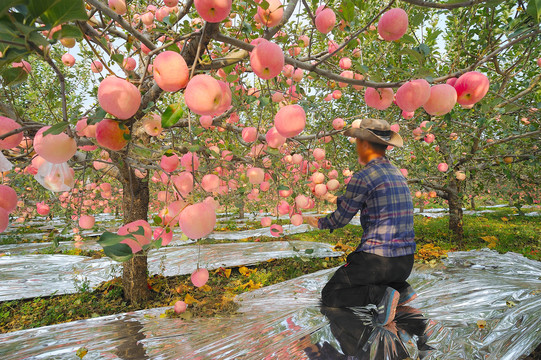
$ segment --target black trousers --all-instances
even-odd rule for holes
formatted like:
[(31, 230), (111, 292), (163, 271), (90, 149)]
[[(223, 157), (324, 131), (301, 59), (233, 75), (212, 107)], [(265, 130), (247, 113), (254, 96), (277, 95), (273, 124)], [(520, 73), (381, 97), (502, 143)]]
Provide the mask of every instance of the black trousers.
[(322, 291), (322, 303), (327, 306), (336, 307), (363, 306), (370, 304), (378, 304), (382, 299), (387, 287), (391, 287), (397, 290), (403, 290), (410, 285), (405, 281), (409, 276), (413, 267), (414, 255), (409, 255), (398, 257), (385, 257), (363, 252), (354, 252), (347, 256), (347, 263), (339, 268), (325, 286)]

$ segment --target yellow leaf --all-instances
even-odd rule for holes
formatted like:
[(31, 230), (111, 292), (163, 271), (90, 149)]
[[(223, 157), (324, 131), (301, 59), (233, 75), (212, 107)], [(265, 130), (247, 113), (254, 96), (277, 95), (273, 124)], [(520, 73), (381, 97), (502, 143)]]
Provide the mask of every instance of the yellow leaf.
[(502, 217), (501, 220), (505, 222), (509, 221), (509, 219), (505, 217)]
[(478, 328), (480, 329), (484, 329), (486, 326), (486, 321), (484, 320), (478, 320), (477, 323)]
[(80, 358), (81, 359), (88, 353), (88, 349), (86, 347), (82, 347), (78, 349), (76, 353), (76, 356)]
[(212, 289), (209, 285), (205, 285), (199, 288), (199, 289), (205, 292), (208, 292), (212, 290)]
[(189, 305), (194, 303), (198, 303), (198, 301), (189, 294), (187, 294), (185, 298), (184, 302)]
[(229, 278), (231, 274), (231, 270), (232, 271), (229, 267), (227, 270), (226, 268), (223, 272), (226, 278)]
[(256, 269), (251, 270), (245, 266), (243, 266), (239, 268), (239, 272), (243, 275), (248, 276), (252, 273), (256, 271)]
[(515, 306), (516, 304), (516, 303), (510, 300), (508, 300), (507, 302), (506, 300), (506, 305), (510, 308)]

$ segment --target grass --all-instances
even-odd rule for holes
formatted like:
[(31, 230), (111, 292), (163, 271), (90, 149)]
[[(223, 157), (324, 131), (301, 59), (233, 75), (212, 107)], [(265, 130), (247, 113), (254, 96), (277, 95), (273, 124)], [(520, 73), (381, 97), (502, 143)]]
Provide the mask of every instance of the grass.
[[(82, 291), (76, 294), (10, 301), (0, 303), (0, 333), (107, 315), (163, 306), (172, 306), (178, 299), (190, 303), (189, 311), (180, 315), (168, 310), (164, 316), (179, 316), (184, 318), (220, 316), (236, 313), (237, 305), (232, 299), (237, 294), (284, 281), (309, 273), (343, 264), (344, 257), (335, 258), (315, 259), (298, 256), (291, 259), (271, 260), (252, 266), (225, 268), (212, 271), (207, 285), (197, 289), (191, 284), (189, 275), (170, 277), (156, 275), (149, 278), (148, 282), (151, 293), (150, 299), (143, 304), (136, 306), (125, 303), (119, 279), (104, 283), (94, 290), (81, 287)], [(514, 209), (499, 209), (495, 212), (476, 216), (464, 215), (464, 240), (461, 245), (452, 241), (448, 228), (448, 218), (428, 218), (416, 216), (414, 220), (417, 245), (416, 261), (432, 264), (438, 261), (449, 251), (478, 249), (488, 247), (502, 253), (513, 251), (535, 260), (541, 260), (541, 217), (509, 216)], [(362, 229), (358, 226), (349, 225), (333, 232), (315, 230), (309, 232), (284, 236), (280, 238), (266, 237), (248, 238), (241, 241), (284, 241), (299, 240), (330, 243), (337, 249), (349, 253), (356, 248), (362, 235)], [(94, 252), (82, 252), (78, 250), (65, 250), (61, 253), (89, 256), (99, 256)], [(199, 242), (204, 244), (229, 242), (230, 241), (206, 239)], [(47, 252), (58, 253), (56, 249), (46, 249)]]

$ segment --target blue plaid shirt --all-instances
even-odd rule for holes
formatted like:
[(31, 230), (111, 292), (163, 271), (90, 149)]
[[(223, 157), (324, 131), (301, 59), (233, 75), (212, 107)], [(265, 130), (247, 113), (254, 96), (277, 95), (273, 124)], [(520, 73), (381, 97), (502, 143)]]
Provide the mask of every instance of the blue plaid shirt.
[(370, 161), (362, 170), (354, 174), (347, 186), (345, 194), (337, 198), (337, 209), (331, 214), (324, 218), (320, 218), (318, 222), (319, 229), (335, 229), (346, 226), (360, 209), (360, 220), (363, 231), (361, 242), (356, 251), (361, 251), (387, 257), (395, 257), (414, 254), (416, 246), (414, 239), (413, 214), (414, 210), (410, 191), (405, 178), (397, 168), (391, 164), (386, 157), (380, 157)]

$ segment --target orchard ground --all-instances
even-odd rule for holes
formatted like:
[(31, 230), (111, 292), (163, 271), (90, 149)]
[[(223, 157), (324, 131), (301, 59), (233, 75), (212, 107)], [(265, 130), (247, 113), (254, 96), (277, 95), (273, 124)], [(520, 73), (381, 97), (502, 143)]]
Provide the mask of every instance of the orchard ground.
[[(251, 266), (241, 266), (211, 271), (209, 282), (199, 289), (191, 284), (189, 275), (166, 277), (157, 274), (149, 278), (148, 285), (152, 295), (148, 301), (137, 305), (128, 304), (123, 298), (122, 284), (119, 278), (102, 284), (95, 289), (90, 289), (82, 283), (78, 294), (54, 296), (4, 302), (0, 303), (0, 329), (2, 333), (82, 319), (157, 307), (172, 306), (165, 315), (184, 318), (221, 316), (234, 314), (238, 307), (234, 300), (235, 295), (287, 280), (323, 269), (335, 267), (344, 263), (345, 256), (334, 258), (307, 258), (300, 255), (291, 259), (274, 259)], [(509, 251), (519, 253), (531, 259), (541, 261), (541, 216), (520, 216), (514, 207), (491, 208), (494, 212), (477, 215), (464, 215), (465, 238), (461, 244), (452, 242), (448, 227), (448, 217), (431, 218), (422, 216), (415, 216), (415, 228), (417, 243), (416, 262), (435, 266), (449, 251), (478, 249), (488, 247), (502, 253)], [(314, 231), (285, 236), (281, 238), (269, 237), (246, 238), (240, 241), (256, 241), (297, 240), (323, 242), (333, 245), (336, 250), (347, 254), (355, 249), (362, 234), (362, 227), (348, 224), (329, 235), (328, 231)], [(217, 224), (216, 231), (235, 231), (260, 227), (259, 222), (247, 220), (242, 226), (230, 220)], [(39, 253), (58, 253), (96, 257), (104, 256), (102, 251), (62, 250), (47, 247)], [(189, 304), (188, 311), (177, 316), (171, 308), (177, 300), (182, 300)], [(3, 239), (3, 244), (24, 241), (24, 233), (32, 229), (22, 228), (22, 234)], [(231, 242), (226, 240), (203, 239), (198, 242), (204, 244)]]

